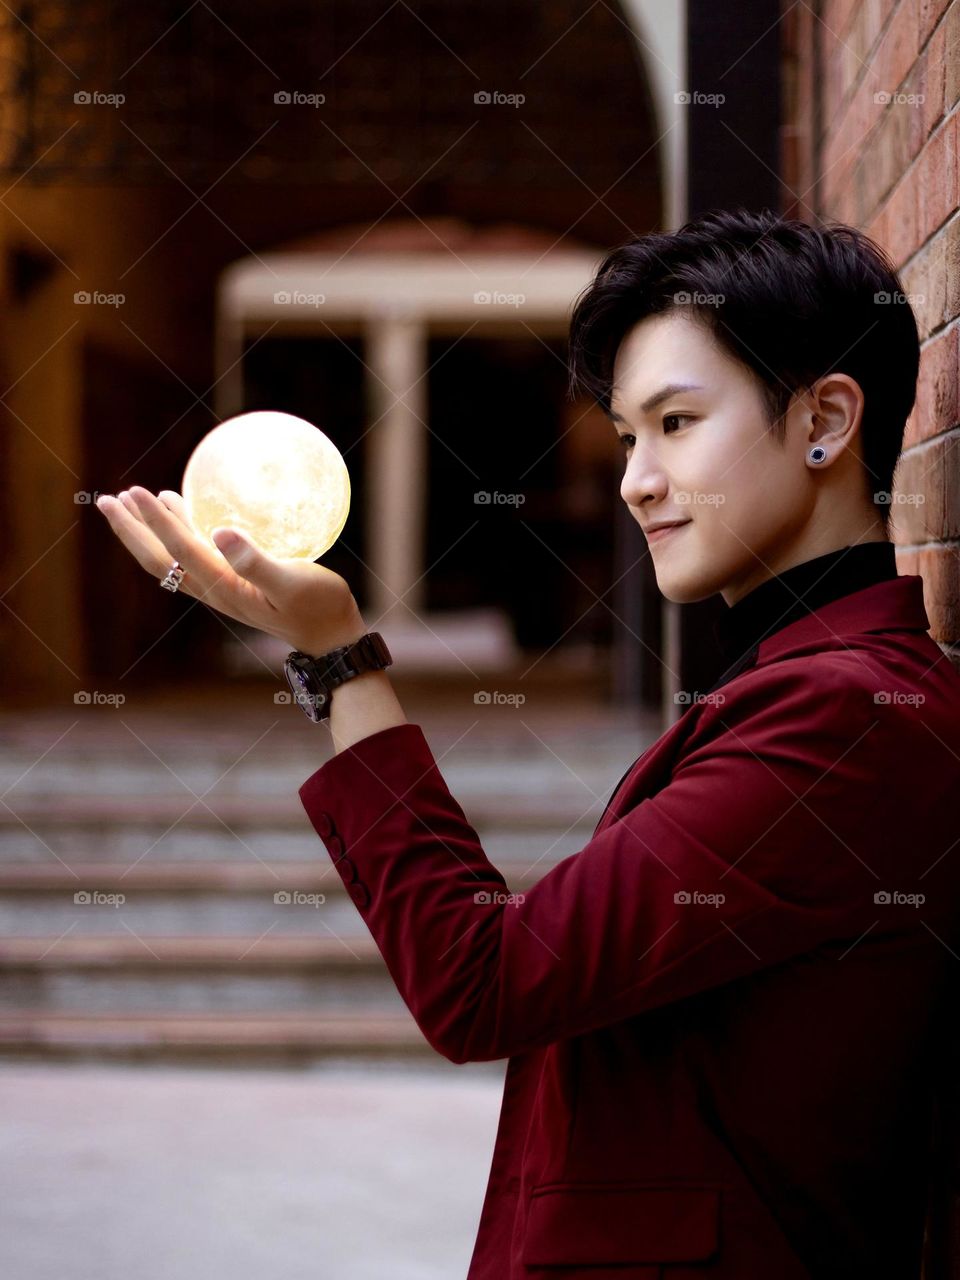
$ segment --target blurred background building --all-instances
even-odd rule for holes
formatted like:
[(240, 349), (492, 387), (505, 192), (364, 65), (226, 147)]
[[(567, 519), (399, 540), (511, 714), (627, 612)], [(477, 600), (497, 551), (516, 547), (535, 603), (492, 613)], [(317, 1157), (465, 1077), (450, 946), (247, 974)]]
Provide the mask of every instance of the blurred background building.
[[(674, 102), (681, 22), (672, 6), (396, 5), (298, 3), (268, 11), (257, 5), (85, 5), (82, 32), (70, 4), (7, 8), (1, 24), (7, 82), (2, 153), (9, 176), (0, 217), (7, 276), (4, 372), (6, 513), (3, 677), (11, 691), (52, 697), (93, 682), (128, 687), (199, 672), (209, 679), (243, 666), (239, 643), (206, 608), (195, 609), (158, 644), (171, 619), (169, 599), (132, 568), (91, 499), (133, 484), (177, 488), (192, 447), (220, 417), (260, 406), (296, 412), (323, 427), (346, 455), (355, 494), (349, 524), (325, 562), (345, 575), (378, 620), (392, 604), (390, 632), (408, 668), (447, 663), (461, 644), (499, 670), (525, 651), (550, 651), (602, 691), (635, 689), (642, 667), (615, 623), (645, 581), (640, 532), (617, 520), (617, 444), (590, 406), (565, 400), (564, 338), (570, 306), (606, 247), (680, 212), (682, 109)], [(399, 632), (412, 628), (426, 647), (405, 645)], [(610, 663), (619, 638), (624, 647), (618, 677)]]
[[(619, 499), (620, 452), (608, 422), (593, 406), (566, 399), (565, 337), (571, 304), (609, 247), (714, 207), (740, 204), (856, 223), (891, 251), (917, 304), (924, 356), (900, 474), (903, 488), (927, 500), (894, 510), (900, 572), (923, 574), (932, 633), (951, 662), (960, 660), (960, 486), (957, 481), (960, 302), (960, 0), (714, 4), (712, 0), (390, 1), (90, 3), (0, 6), (0, 245), (3, 303), (0, 331), (0, 686), (5, 698), (0, 756), (0, 1048), (5, 1059), (250, 1065), (436, 1059), (414, 1028), (336, 875), (329, 874), (294, 791), (330, 750), (296, 709), (279, 702), (281, 649), (190, 599), (169, 596), (122, 549), (92, 501), (131, 485), (177, 489), (193, 446), (222, 417), (258, 407), (284, 410), (317, 422), (345, 454), (354, 494), (349, 521), (323, 562), (343, 574), (396, 655), (395, 681), (409, 719), (423, 723), (452, 789), (512, 886), (521, 889), (586, 842), (620, 774), (678, 713), (677, 691), (707, 689), (720, 671), (709, 638), (720, 600), (680, 607), (661, 601), (642, 535)], [(493, 689), (515, 699), (478, 705), (476, 693)], [(276, 895), (328, 893), (324, 906)]]

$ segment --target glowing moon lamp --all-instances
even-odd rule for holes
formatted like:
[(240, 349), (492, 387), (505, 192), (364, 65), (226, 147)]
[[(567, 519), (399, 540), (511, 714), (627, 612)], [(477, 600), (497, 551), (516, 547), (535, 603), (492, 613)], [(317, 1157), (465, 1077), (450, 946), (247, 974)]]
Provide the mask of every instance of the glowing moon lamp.
[(334, 544), (345, 526), (350, 504), (350, 478), (344, 459), (334, 443), (316, 426), (296, 416), (274, 411), (255, 411), (227, 419), (209, 432), (197, 445), (186, 464), (181, 491), (189, 518), (197, 532), (213, 545), (211, 532), (219, 526), (234, 527), (248, 534), (261, 549), (276, 557), (315, 560)]

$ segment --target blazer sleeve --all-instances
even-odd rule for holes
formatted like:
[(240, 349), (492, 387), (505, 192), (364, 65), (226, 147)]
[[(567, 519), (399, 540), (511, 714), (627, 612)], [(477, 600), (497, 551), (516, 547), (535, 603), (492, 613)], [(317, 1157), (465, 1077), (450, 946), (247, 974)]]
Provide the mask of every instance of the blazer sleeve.
[(706, 710), (667, 785), (627, 810), (515, 899), (447, 786), (419, 725), (407, 723), (374, 733), (329, 759), (298, 790), (302, 803), (360, 911), (406, 1004), (430, 1045), (454, 1063), (503, 1058), (596, 1029), (783, 962), (833, 937), (856, 937), (875, 917), (873, 892), (883, 887), (873, 859), (869, 799), (883, 770), (882, 727), (866, 691), (841, 678), (761, 677), (757, 672), (724, 702)]

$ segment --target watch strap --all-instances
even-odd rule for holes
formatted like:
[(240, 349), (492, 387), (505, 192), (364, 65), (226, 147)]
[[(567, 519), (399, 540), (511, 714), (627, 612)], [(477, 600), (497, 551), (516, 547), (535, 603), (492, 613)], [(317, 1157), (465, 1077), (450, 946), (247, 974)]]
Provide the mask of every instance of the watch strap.
[(294, 649), (284, 662), (284, 670), (295, 699), (309, 718), (318, 721), (328, 718), (332, 693), (340, 685), (366, 671), (384, 669), (392, 664), (393, 659), (380, 632), (367, 632), (357, 640), (321, 655), (313, 656)]

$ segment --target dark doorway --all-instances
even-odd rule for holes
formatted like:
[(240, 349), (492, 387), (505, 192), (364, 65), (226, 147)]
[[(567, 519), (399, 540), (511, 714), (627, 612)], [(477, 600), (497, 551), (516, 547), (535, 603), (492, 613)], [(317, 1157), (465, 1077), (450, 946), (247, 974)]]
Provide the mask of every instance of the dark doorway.
[(345, 577), (362, 609), (366, 604), (366, 553), (364, 527), (365, 493), (364, 439), (365, 423), (363, 345), (361, 338), (280, 336), (249, 343), (244, 359), (245, 411), (271, 409), (296, 415), (316, 425), (331, 439), (343, 455), (350, 474), (351, 502), (346, 524), (340, 538), (319, 562)]
[(533, 336), (432, 338), (429, 348), (429, 485), (427, 543), (427, 608), (437, 611), (483, 605), (500, 606), (509, 614), (519, 646), (535, 650), (585, 639), (609, 643), (609, 612), (595, 602), (596, 583), (610, 583), (613, 505), (605, 491), (584, 509), (582, 485), (593, 481), (577, 471), (567, 434), (571, 410), (566, 398), (565, 343), (561, 340)]

